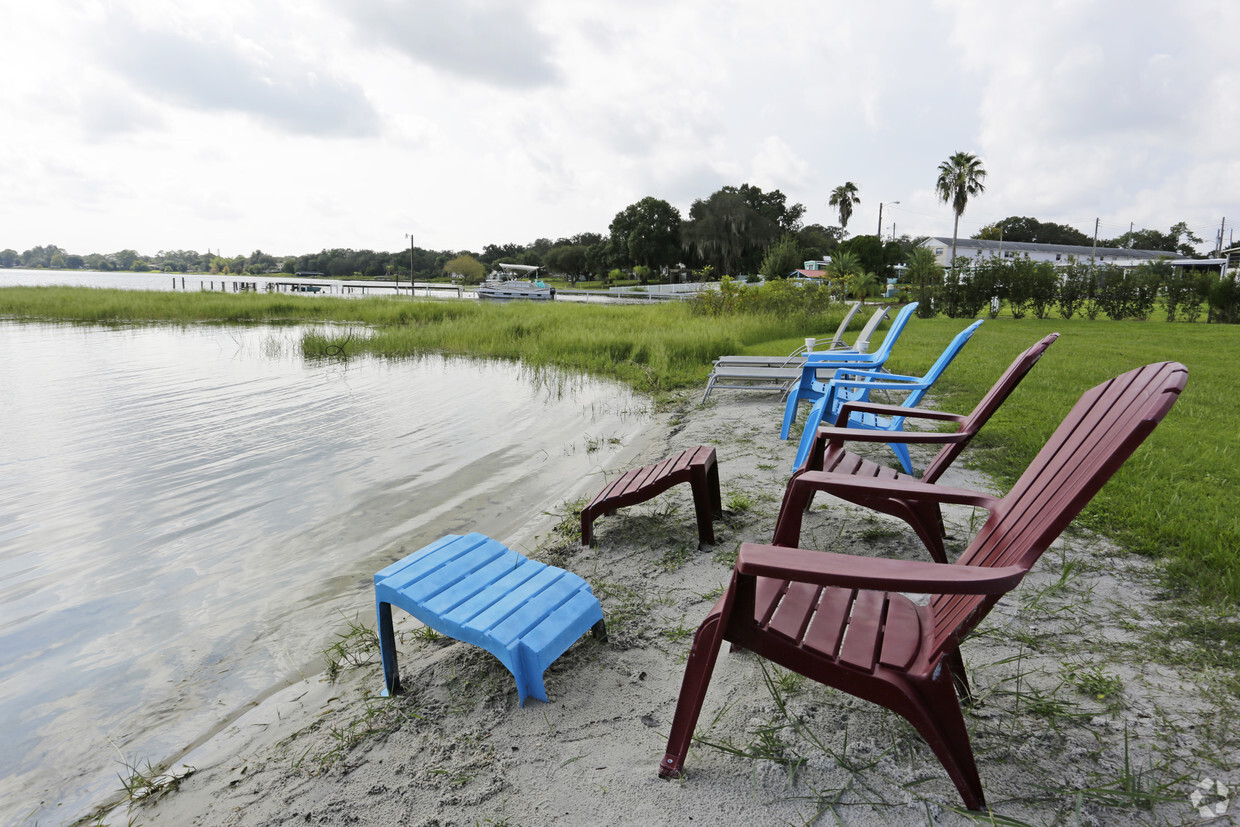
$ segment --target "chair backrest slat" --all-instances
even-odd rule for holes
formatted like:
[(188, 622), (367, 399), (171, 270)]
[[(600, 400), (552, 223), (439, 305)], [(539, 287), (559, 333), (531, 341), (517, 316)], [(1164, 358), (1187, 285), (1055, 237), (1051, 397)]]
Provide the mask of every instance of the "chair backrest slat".
[(960, 454), (976, 434), (1007, 399), (1038, 361), (1046, 350), (1058, 337), (1058, 332), (1047, 336), (1018, 356), (1001, 377), (960, 425), (957, 432), (968, 435), (961, 441), (945, 445), (923, 472), (923, 481), (934, 483)]
[(851, 304), (830, 342), (826, 344), (826, 349), (830, 349), (845, 346), (843, 338), (852, 320), (858, 312), (861, 305), (861, 301), (854, 301)]
[[(1186, 384), (1187, 370), (1179, 363), (1165, 362), (1136, 369), (1098, 386), (1083, 395), (1007, 495), (998, 503), (987, 522), (955, 564), (985, 566), (1022, 566), (1027, 571), (1165, 416)], [(999, 598), (939, 594), (930, 601), (935, 620), (934, 641), (937, 652), (959, 640)]]
[(862, 353), (867, 352), (872, 338), (875, 331), (883, 319), (885, 318), (889, 311), (889, 307), (882, 307), (875, 310), (870, 318), (863, 327), (856, 340), (852, 349), (857, 352)]

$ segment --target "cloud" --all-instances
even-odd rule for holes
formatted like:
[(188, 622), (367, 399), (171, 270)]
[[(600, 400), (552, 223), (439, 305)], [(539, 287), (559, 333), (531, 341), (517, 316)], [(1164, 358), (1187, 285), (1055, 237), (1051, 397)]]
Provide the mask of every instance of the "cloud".
[(376, 40), (417, 62), (450, 74), (498, 87), (528, 89), (558, 85), (561, 81), (560, 71), (549, 59), (553, 41), (535, 26), (530, 16), (530, 6), (513, 2), (482, 2), (478, 0), (421, 0), (415, 3), (400, 3), (389, 0), (361, 0), (340, 13), (351, 16), (362, 40)]
[(1218, 196), (1195, 170), (1218, 167), (1221, 147), (1205, 113), (1218, 113), (1220, 104), (1219, 77), (1238, 78), (1223, 32), (1234, 31), (1240, 13), (1213, 3), (1190, 0), (1169, 15), (1137, 3), (1130, 7), (1108, 2), (1054, 4), (1053, 11), (1039, 5), (1003, 6), (972, 0), (944, 4), (956, 12), (952, 40), (965, 66), (986, 77), (978, 103), (978, 148), (991, 173), (988, 195), (998, 213), (1032, 215), (1080, 224), (1099, 216), (1126, 231), (1129, 221), (1166, 227), (1176, 218), (1203, 213)]
[(250, 41), (235, 36), (204, 39), (169, 30), (153, 30), (139, 26), (122, 14), (108, 19), (96, 57), (146, 96), (193, 110), (237, 112), (248, 115), (282, 130), (296, 134), (322, 136), (365, 136), (377, 134), (380, 119), (359, 85), (316, 70), (313, 66), (286, 54), (277, 58)]

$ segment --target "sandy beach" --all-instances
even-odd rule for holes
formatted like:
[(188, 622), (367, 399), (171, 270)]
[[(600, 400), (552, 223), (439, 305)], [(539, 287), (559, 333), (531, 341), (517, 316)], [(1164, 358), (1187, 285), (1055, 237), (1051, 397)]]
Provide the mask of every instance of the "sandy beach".
[[(700, 444), (717, 447), (725, 511), (713, 547), (700, 549), (687, 485), (596, 522), (596, 547), (583, 549), (573, 533), (572, 503), (530, 503), (546, 511), (506, 545), (584, 576), (602, 601), (610, 640), (583, 637), (545, 673), (550, 704), (532, 700), (519, 708), (512, 676), (483, 650), (423, 633), (412, 617), (396, 612), (403, 695), (384, 699), (377, 648), (363, 645), (329, 681), (326, 671), (275, 693), (183, 759), (181, 780), (107, 814), (106, 823), (162, 825), (398, 824), (966, 824), (971, 822), (943, 768), (908, 723), (876, 706), (782, 672), (749, 653), (721, 653), (698, 729), (683, 779), (667, 782), (656, 777), (693, 633), (724, 585), (740, 542), (769, 542), (796, 445), (777, 439), (781, 404), (772, 395), (716, 393), (705, 406), (690, 397), (657, 417), (647, 445), (613, 447), (612, 473)], [(1168, 612), (1184, 611), (1160, 591), (1154, 562), (1121, 553), (1104, 539), (1072, 528), (961, 648), (980, 702), (966, 713), (988, 801), (999, 824), (1140, 824), (1229, 822), (1240, 809), (1231, 799), (1240, 777), (1240, 733), (1231, 696), (1219, 678), (1160, 638)], [(802, 546), (839, 552), (927, 559), (914, 534), (901, 522), (820, 495), (806, 521)], [(948, 508), (949, 552), (963, 547), (980, 518), (969, 508)], [(943, 483), (991, 491), (991, 482), (965, 466), (969, 453)], [(373, 625), (373, 603), (363, 598), (357, 614)], [(893, 457), (884, 445), (863, 452), (885, 463)], [(583, 498), (602, 487), (602, 478), (582, 481)], [(921, 468), (932, 452), (914, 449), (914, 462)], [(393, 561), (415, 549), (393, 548)]]

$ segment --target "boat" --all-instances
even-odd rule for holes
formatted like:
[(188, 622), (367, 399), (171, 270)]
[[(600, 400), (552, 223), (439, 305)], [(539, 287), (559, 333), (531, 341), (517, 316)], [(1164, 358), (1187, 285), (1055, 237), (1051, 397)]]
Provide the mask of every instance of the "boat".
[(492, 299), (505, 300), (518, 299), (541, 300), (553, 300), (555, 296), (555, 289), (548, 286), (541, 281), (507, 280), (508, 281), (491, 280), (477, 287), (475, 291), (479, 299)]

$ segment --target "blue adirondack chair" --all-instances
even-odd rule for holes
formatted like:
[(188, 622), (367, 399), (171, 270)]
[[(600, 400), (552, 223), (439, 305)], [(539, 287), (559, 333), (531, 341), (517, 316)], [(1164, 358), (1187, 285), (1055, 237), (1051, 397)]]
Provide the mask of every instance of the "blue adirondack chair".
[[(837, 425), (872, 430), (899, 431), (903, 429), (904, 416), (885, 416), (848, 410), (848, 402), (869, 401), (869, 394), (875, 390), (889, 390), (909, 392), (900, 405), (905, 408), (916, 408), (931, 387), (983, 322), (979, 319), (957, 335), (925, 374), (920, 377), (891, 374), (873, 370), (841, 369), (829, 383), (825, 393), (812, 407), (803, 432), (793, 470), (803, 466), (811, 451), (818, 426), (829, 408), (831, 421)], [(905, 474), (913, 474), (907, 443), (894, 442), (888, 444), (899, 459)]]
[(881, 347), (873, 353), (861, 353), (850, 351), (837, 351), (807, 354), (805, 363), (801, 366), (802, 374), (799, 383), (788, 392), (780, 438), (787, 439), (800, 401), (816, 402), (826, 395), (826, 383), (818, 379), (818, 371), (837, 369), (880, 369), (889, 357), (895, 342), (918, 306), (918, 302), (912, 302), (904, 307), (896, 316), (886, 334)]

